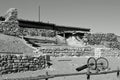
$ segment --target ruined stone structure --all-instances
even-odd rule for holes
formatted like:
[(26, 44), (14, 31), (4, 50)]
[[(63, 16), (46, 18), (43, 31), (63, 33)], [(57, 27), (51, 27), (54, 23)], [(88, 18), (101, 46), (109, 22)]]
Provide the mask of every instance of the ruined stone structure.
[(17, 15), (18, 15), (17, 9), (13, 8), (12, 8), (9, 10), (8, 11), (2, 18), (4, 19), (0, 19), (1, 20), (3, 21), (0, 21), (0, 32), (6, 34), (11, 35), (15, 35), (13, 36), (19, 35), (19, 30), (20, 28), (18, 24), (19, 24), (17, 19)]
[[(34, 21), (20, 19), (19, 20), (17, 16), (18, 14), (17, 9), (13, 8), (11, 8), (11, 9), (7, 11), (7, 13), (3, 16), (0, 17), (0, 32), (8, 35), (16, 36), (20, 37), (18, 36), (34, 36), (49, 37), (57, 37), (58, 34), (59, 36), (63, 37), (64, 40), (61, 41), (62, 43), (66, 43), (66, 39), (67, 39), (73, 36), (74, 37), (78, 40), (78, 36), (80, 40), (81, 39), (82, 39), (84, 35), (84, 33), (86, 33), (90, 31), (90, 29), (86, 28), (75, 27), (67, 26), (62, 26), (50, 23), (49, 23)], [(60, 41), (61, 39), (59, 39), (59, 43)]]
[[(43, 49), (46, 51), (43, 51), (42, 48), (39, 50), (42, 50), (41, 52), (45, 53), (56, 54), (66, 55), (67, 52), (68, 54), (69, 55), (74, 55), (68, 53), (74, 53), (74, 54), (80, 56), (78, 55), (82, 55), (83, 52), (87, 54), (88, 53), (89, 55), (89, 53), (94, 50), (90, 50), (90, 52), (86, 51), (84, 52), (83, 50), (81, 53), (81, 49), (76, 49), (79, 47), (84, 47), (83, 43), (86, 42), (86, 44), (93, 45), (106, 45), (111, 48), (120, 49), (120, 42), (118, 42), (117, 37), (115, 34), (110, 34), (112, 33), (106, 34), (84, 34), (90, 32), (90, 29), (88, 28), (75, 27), (67, 26), (63, 26), (50, 23), (41, 22), (35, 21), (26, 20), (22, 19), (18, 19), (18, 14), (17, 9), (13, 8), (9, 9), (6, 14), (2, 16), (0, 16), (0, 33), (2, 33), (8, 35), (20, 37), (26, 37), (27, 35), (27, 38), (22, 38), (25, 39), (29, 38), (28, 39), (31, 44), (32, 42), (35, 43), (35, 42), (38, 43), (37, 46), (40, 42), (40, 46), (42, 46), (41, 43), (46, 44), (47, 42), (47, 46), (50, 47), (52, 45), (48, 46), (48, 41), (51, 44), (55, 43), (55, 48), (51, 49)], [(39, 36), (39, 39), (35, 37), (33, 36)], [(57, 48), (56, 45), (59, 46), (59, 45), (63, 45)], [(64, 45), (67, 46), (68, 47), (64, 48)], [(35, 44), (34, 44), (35, 46), (37, 45)], [(30, 35), (30, 39), (29, 37)], [(73, 47), (74, 46), (76, 47)]]
[[(25, 32), (24, 36), (25, 35), (29, 35), (27, 34), (34, 35), (40, 35), (40, 34), (44, 36), (45, 36), (45, 33), (49, 34), (49, 32), (51, 32), (50, 35), (52, 32), (52, 35), (56, 33), (58, 34), (62, 34), (64, 33), (66, 37), (70, 34), (68, 33), (77, 33), (75, 32), (79, 33), (84, 32), (88, 32), (91, 30), (89, 29), (77, 27), (65, 26), (61, 26), (50, 23), (40, 22), (35, 21), (31, 21), (20, 19), (17, 18), (18, 13), (17, 10), (18, 9), (12, 8), (10, 9), (9, 9), (5, 15), (1, 17), (0, 16), (0, 28), (1, 32), (8, 31), (8, 30), (10, 31), (17, 32), (17, 30), (19, 30)], [(8, 27), (4, 29), (1, 28), (5, 28), (2, 26)], [(12, 28), (14, 30), (9, 30)], [(5, 18), (3, 19), (1, 19), (1, 18)], [(35, 32), (37, 33), (32, 33)], [(47, 34), (46, 36), (48, 36)]]

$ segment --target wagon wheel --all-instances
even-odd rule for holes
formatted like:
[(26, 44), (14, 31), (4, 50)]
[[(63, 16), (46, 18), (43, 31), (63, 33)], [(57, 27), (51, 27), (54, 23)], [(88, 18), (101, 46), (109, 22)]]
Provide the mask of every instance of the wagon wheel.
[(109, 67), (109, 63), (107, 59), (103, 57), (101, 57), (97, 59), (97, 69), (101, 71), (102, 71), (108, 68)]
[(97, 64), (96, 66), (97, 62), (96, 64), (96, 59), (94, 57), (90, 57), (87, 62), (88, 68), (91, 70), (96, 70)]

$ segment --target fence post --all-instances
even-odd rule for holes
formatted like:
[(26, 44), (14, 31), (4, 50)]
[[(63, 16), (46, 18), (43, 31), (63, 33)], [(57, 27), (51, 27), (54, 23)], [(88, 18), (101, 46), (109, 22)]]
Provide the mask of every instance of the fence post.
[(119, 68), (118, 66), (117, 76), (118, 78), (120, 74), (119, 70), (120, 72)]
[(87, 80), (90, 80), (90, 68), (88, 66), (87, 72), (86, 76), (87, 74)]
[[(46, 76), (48, 77), (48, 71), (46, 71)], [(48, 80), (48, 78), (47, 78), (44, 80)]]

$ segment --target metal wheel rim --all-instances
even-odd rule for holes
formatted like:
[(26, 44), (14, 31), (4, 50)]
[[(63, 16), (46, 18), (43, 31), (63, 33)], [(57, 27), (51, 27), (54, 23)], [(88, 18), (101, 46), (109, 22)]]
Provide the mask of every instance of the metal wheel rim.
[(106, 59), (107, 58), (101, 57), (97, 59), (97, 69), (102, 70), (104, 70), (108, 68), (109, 64), (108, 60)]
[(91, 70), (95, 70), (97, 66), (96, 65), (96, 59), (94, 57), (90, 57), (87, 62), (88, 68)]

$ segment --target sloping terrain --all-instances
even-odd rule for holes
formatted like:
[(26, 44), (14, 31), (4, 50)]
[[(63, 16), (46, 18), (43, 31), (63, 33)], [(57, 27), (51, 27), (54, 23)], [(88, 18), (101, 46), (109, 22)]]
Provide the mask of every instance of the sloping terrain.
[(26, 54), (32, 54), (34, 49), (33, 48), (28, 46), (24, 43), (22, 39), (15, 37), (2, 34), (0, 34), (0, 52), (18, 52)]
[(45, 45), (56, 45), (56, 39), (55, 38), (51, 38), (45, 37), (47, 38), (43, 37), (38, 37), (40, 36), (36, 37), (32, 37), (32, 36), (27, 37), (29, 36), (25, 37), (27, 36), (23, 37), (23, 39), (28, 43), (26, 44), (30, 44), (34, 47), (39, 47)]

